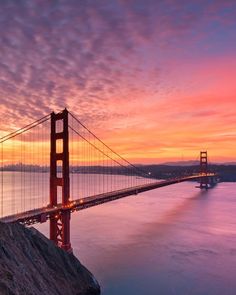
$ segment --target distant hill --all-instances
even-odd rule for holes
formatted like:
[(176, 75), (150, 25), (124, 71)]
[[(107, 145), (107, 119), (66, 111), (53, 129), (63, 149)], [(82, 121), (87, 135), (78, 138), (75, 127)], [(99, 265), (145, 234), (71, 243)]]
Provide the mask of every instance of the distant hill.
[[(177, 162), (173, 162), (172, 165), (170, 163), (166, 164), (154, 165), (148, 165), (142, 166), (142, 169), (151, 173), (150, 175), (156, 178), (161, 179), (165, 179), (174, 177), (178, 177), (195, 173), (198, 173), (200, 170), (199, 163), (197, 162), (193, 162), (193, 165), (181, 165)], [(228, 164), (210, 164), (209, 167), (209, 172), (213, 172), (217, 173), (220, 179), (220, 181), (225, 182), (236, 182), (236, 165), (231, 164), (227, 163)]]
[(199, 161), (193, 161), (189, 160), (191, 161), (184, 161), (168, 162), (163, 163), (160, 165), (175, 166), (194, 166), (199, 165)]
[[(181, 161), (165, 162), (160, 164), (156, 164), (156, 165), (160, 165), (175, 166), (195, 166), (199, 165), (199, 160), (194, 161), (190, 160), (188, 161)], [(219, 163), (215, 162), (211, 163), (211, 162), (208, 164), (213, 165), (220, 165), (218, 166), (225, 165), (235, 165), (236, 167), (236, 162), (227, 162)]]
[[(141, 176), (148, 177), (153, 177), (159, 179), (166, 179), (174, 177), (178, 177), (188, 175), (199, 172), (200, 167), (198, 161), (180, 161), (176, 162), (168, 162), (161, 164), (139, 165), (134, 165), (139, 168), (139, 172)], [(70, 166), (70, 173), (93, 174), (104, 174), (129, 175), (130, 171), (124, 167), (120, 166), (112, 167), (107, 165), (106, 167), (97, 165), (98, 166)], [(210, 163), (209, 167), (209, 171), (218, 173), (221, 181), (232, 182), (230, 181), (236, 182), (236, 163), (232, 162), (222, 164), (218, 163)], [(9, 165), (3, 167), (3, 171), (33, 172), (49, 173), (50, 167), (44, 167), (28, 165), (23, 165), (19, 164), (17, 165)], [(59, 173), (61, 170), (61, 166), (58, 169)]]

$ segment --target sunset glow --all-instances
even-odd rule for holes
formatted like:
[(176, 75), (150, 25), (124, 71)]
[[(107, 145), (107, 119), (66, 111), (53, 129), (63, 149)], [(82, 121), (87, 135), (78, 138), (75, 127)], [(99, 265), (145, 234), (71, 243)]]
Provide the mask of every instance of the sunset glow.
[[(2, 11), (0, 31), (1, 44), (0, 85), (1, 116), (0, 127), (2, 136), (19, 128), (52, 111), (58, 111), (66, 107), (96, 134), (117, 152), (135, 163), (158, 163), (175, 160), (195, 160), (201, 150), (208, 150), (212, 162), (236, 161), (236, 82), (236, 2), (231, 0), (199, 1), (153, 1), (121, 1), (71, 1), (43, 1), (3, 1), (0, 5)], [(13, 146), (17, 149), (17, 143)]]

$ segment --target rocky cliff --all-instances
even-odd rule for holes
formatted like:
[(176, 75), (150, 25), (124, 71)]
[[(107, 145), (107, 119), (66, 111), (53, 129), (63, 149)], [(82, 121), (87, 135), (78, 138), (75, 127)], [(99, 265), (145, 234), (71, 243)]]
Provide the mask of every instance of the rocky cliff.
[(97, 282), (93, 276), (78, 260), (73, 254), (69, 254), (58, 248), (43, 235), (33, 228), (30, 229), (18, 224), (4, 224), (0, 223), (0, 294), (3, 295), (55, 295), (95, 295), (100, 294), (100, 288)]

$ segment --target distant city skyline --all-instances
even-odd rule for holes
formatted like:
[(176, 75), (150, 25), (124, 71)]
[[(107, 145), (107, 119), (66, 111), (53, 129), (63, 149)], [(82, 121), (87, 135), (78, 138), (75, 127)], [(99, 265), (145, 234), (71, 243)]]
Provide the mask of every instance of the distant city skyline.
[(1, 41), (0, 86), (0, 136), (17, 129), (54, 110), (58, 111), (66, 107), (111, 147), (126, 158), (135, 163), (146, 164), (185, 160), (195, 160), (200, 150), (208, 150), (211, 162), (236, 162), (236, 83), (236, 2), (231, 0), (199, 0), (127, 1), (123, 0), (87, 1), (62, 0), (54, 1), (26, 1), (1, 1), (0, 37)]

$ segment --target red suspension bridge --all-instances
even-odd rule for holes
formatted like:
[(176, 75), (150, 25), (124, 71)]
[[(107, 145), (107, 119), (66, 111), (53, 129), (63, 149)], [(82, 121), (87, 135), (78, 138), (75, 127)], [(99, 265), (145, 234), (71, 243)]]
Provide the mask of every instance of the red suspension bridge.
[(28, 225), (50, 221), (50, 238), (57, 245), (67, 251), (71, 251), (70, 234), (70, 218), (72, 212), (84, 209), (131, 195), (181, 182), (195, 180), (199, 181), (201, 189), (208, 189), (215, 178), (216, 174), (208, 172), (208, 166), (207, 151), (200, 152), (200, 167), (198, 172), (191, 175), (186, 175), (161, 181), (156, 179), (153, 175), (132, 164), (109, 147), (85, 126), (71, 113), (66, 110), (59, 113), (52, 113), (16, 131), (6, 135), (0, 139), (1, 149), (0, 222), (18, 222)]

